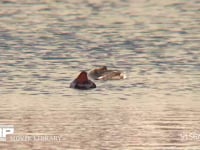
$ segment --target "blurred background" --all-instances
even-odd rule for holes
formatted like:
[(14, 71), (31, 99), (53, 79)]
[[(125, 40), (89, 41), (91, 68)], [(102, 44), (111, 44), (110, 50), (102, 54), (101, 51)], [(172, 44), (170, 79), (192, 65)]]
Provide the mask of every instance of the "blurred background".
[[(166, 1), (154, 0), (75, 0), (71, 1), (65, 0), (1, 0), (0, 5), (0, 110), (0, 124), (15, 125), (15, 135), (58, 135), (62, 137), (62, 142), (16, 142), (10, 141), (0, 142), (1, 149), (49, 149), (96, 150), (100, 149), (109, 150), (117, 149), (122, 150), (129, 150), (139, 149), (143, 150), (168, 149), (174, 150), (191, 149), (199, 150), (200, 134), (200, 50), (200, 4), (199, 0), (170, 0)], [(97, 88), (89, 91), (81, 91), (68, 88), (70, 83), (83, 69), (87, 71), (105, 64), (108, 68), (120, 70), (127, 73), (127, 79), (118, 81), (95, 81)], [(189, 138), (184, 139), (183, 134)]]

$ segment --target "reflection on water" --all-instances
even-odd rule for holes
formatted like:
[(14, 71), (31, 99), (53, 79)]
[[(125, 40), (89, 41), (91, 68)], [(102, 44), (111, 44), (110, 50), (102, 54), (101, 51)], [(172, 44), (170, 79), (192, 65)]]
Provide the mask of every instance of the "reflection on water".
[[(0, 4), (0, 90), (1, 97), (0, 104), (0, 124), (10, 124), (15, 126), (15, 135), (62, 135), (62, 142), (1, 142), (0, 146), (4, 149), (87, 149), (157, 149), (199, 149), (200, 138), (195, 139), (193, 135), (200, 136), (200, 110), (199, 94), (200, 84), (200, 53), (199, 48), (200, 31), (199, 26), (200, 22), (199, 5), (199, 0), (183, 1), (179, 0), (173, 1), (144, 0), (140, 1), (133, 0), (121, 1), (89, 1), (77, 0), (70, 2), (47, 0), (30, 1), (2, 0)], [(127, 72), (128, 79), (119, 81), (96, 81), (97, 88), (89, 91), (79, 91), (68, 88), (71, 81), (76, 77), (80, 70), (88, 70), (101, 65), (106, 65), (110, 68), (115, 68)]]

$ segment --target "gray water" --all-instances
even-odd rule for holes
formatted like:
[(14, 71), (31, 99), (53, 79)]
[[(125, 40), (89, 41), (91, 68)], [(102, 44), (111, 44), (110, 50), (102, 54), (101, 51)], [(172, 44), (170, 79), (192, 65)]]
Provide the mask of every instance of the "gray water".
[[(27, 149), (58, 150), (136, 150), (200, 150), (200, 41), (200, 0), (168, 0), (164, 1), (156, 0), (75, 0), (71, 1), (53, 0), (1, 0), (0, 6), (0, 125), (14, 125), (14, 134), (7, 137), (7, 141), (0, 142), (0, 149), (29, 150)], [(123, 70), (127, 75), (127, 79), (118, 81), (95, 81), (97, 88), (92, 90), (82, 91), (68, 88), (70, 83), (83, 69), (87, 71), (105, 64), (109, 68)], [(61, 137), (62, 141), (11, 141), (8, 137), (15, 136), (23, 136), (25, 135), (57, 135)]]

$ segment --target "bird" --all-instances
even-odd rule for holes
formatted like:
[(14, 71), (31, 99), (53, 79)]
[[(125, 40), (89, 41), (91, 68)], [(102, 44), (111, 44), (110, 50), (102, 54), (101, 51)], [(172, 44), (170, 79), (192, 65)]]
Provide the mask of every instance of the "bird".
[(116, 80), (125, 79), (126, 77), (126, 75), (122, 72), (118, 70), (108, 70), (106, 66), (101, 66), (103, 67), (97, 68), (95, 69), (90, 71), (89, 74), (90, 77), (95, 80)]
[(96, 84), (90, 80), (89, 80), (87, 76), (87, 72), (86, 71), (82, 71), (78, 76), (77, 78), (73, 80), (70, 84), (70, 88), (80, 89), (81, 90), (85, 90), (89, 89), (96, 88)]

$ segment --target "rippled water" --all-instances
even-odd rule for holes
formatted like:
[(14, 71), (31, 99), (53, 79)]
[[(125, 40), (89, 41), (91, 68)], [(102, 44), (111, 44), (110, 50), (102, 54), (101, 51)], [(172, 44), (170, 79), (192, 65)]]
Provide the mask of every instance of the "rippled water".
[[(58, 135), (62, 137), (62, 141), (46, 142), (27, 141), (22, 142), (10, 141), (0, 142), (0, 149), (36, 149), (111, 150), (115, 149), (124, 150), (133, 150), (138, 149), (151, 150), (160, 149), (180, 150), (185, 149), (196, 150), (200, 149), (200, 43), (200, 0), (170, 0), (166, 1), (152, 0), (112, 0), (108, 1), (98, 0), (75, 0), (71, 1), (53, 0), (19, 0), (1, 0), (0, 5), (0, 111), (0, 124), (7, 125), (14, 125), (15, 131), (14, 135)], [(126, 72), (128, 77), (126, 80), (116, 81), (96, 81), (97, 89), (86, 91), (70, 89), (69, 84), (78, 74), (82, 70), (88, 70), (105, 64), (110, 68), (118, 69)]]

